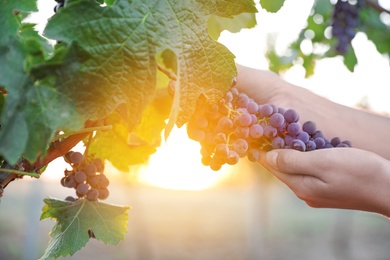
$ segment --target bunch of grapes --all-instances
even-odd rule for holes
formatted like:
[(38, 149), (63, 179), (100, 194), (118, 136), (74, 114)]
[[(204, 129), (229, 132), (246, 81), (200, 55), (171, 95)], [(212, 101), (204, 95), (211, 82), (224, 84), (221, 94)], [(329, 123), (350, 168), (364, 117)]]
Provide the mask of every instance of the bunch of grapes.
[[(89, 161), (84, 158), (84, 155), (78, 152), (69, 151), (64, 157), (65, 161), (72, 166), (72, 170), (65, 169), (64, 174), (65, 176), (61, 179), (61, 183), (64, 187), (73, 188), (76, 190), (76, 194), (78, 198), (85, 198), (91, 201), (96, 201), (99, 199), (104, 200), (109, 196), (109, 192), (108, 188), (109, 182), (108, 178), (104, 174), (104, 164), (102, 160), (98, 158)], [(73, 201), (74, 199), (68, 196), (67, 200)]]
[(349, 50), (352, 40), (356, 34), (356, 29), (359, 24), (359, 11), (363, 3), (363, 0), (348, 1), (346, 0), (338, 0), (333, 9), (332, 22), (332, 35), (337, 38), (336, 51), (341, 54), (345, 54)]
[(218, 103), (210, 103), (202, 95), (198, 100), (196, 110), (187, 123), (187, 131), (189, 138), (199, 142), (201, 146), (202, 163), (207, 166), (216, 171), (220, 169), (223, 164), (235, 165), (241, 158), (246, 157), (253, 162), (260, 160), (261, 151), (269, 151), (275, 149), (287, 148), (302, 151), (311, 151), (317, 149), (336, 147), (351, 147), (350, 141), (342, 141), (337, 137), (328, 140), (321, 131), (316, 129), (315, 123), (311, 121), (307, 121), (302, 126), (299, 122), (299, 115), (294, 109), (284, 109), (271, 104), (267, 104), (259, 105), (244, 93), (241, 93), (233, 86)]

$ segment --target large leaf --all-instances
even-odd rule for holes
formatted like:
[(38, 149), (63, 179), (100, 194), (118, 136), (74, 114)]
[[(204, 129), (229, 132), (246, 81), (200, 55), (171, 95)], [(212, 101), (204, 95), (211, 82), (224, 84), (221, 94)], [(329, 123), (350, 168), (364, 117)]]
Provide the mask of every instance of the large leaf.
[(98, 202), (94, 202), (83, 199), (72, 202), (64, 201), (51, 198), (44, 199), (45, 205), (42, 210), (41, 220), (48, 218), (57, 220), (50, 234), (51, 238), (47, 249), (41, 259), (56, 258), (61, 256), (72, 255), (85, 246), (89, 239), (88, 230), (92, 230), (96, 238), (106, 244), (110, 244), (114, 245), (122, 241), (127, 230), (128, 213), (129, 207), (124, 205), (124, 207), (106, 204)]
[[(243, 12), (257, 12), (252, 0), (219, 0), (207, 1), (197, 0), (141, 1), (119, 0), (110, 6), (103, 7), (93, 1), (80, 0), (72, 2), (50, 19), (45, 30), (46, 36), (68, 43), (76, 42), (92, 56), (80, 69), (80, 75), (68, 75), (64, 69), (60, 78), (73, 78), (71, 81), (57, 81), (57, 87), (75, 99), (77, 103), (88, 116), (94, 111), (102, 111), (92, 114), (95, 118), (104, 117), (122, 103), (127, 103), (127, 116), (130, 130), (139, 123), (144, 109), (153, 97), (156, 84), (156, 75), (157, 69), (156, 54), (165, 49), (170, 49), (176, 54), (178, 67), (178, 88), (176, 97), (179, 101), (174, 109), (179, 111), (178, 125), (182, 125), (193, 112), (196, 100), (200, 94), (204, 93), (214, 101), (220, 98), (230, 86), (232, 79), (236, 74), (234, 56), (222, 45), (210, 38), (206, 29), (207, 19), (212, 15), (231, 17)], [(115, 102), (103, 103), (104, 108), (94, 98), (104, 92)], [(90, 80), (84, 80), (80, 86), (79, 81), (86, 78)]]

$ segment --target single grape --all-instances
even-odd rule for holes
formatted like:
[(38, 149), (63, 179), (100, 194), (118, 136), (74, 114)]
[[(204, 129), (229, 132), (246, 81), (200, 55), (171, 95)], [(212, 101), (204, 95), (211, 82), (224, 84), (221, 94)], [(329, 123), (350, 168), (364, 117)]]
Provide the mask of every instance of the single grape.
[(227, 160), (227, 164), (232, 165), (233, 165), (237, 164), (240, 158), (239, 154), (234, 150), (230, 150), (229, 153)]
[(77, 199), (72, 196), (67, 196), (65, 199), (65, 201), (73, 202), (77, 201), (75, 200)]
[(240, 108), (246, 108), (248, 104), (250, 101), (249, 97), (245, 94), (244, 93), (240, 93), (237, 98), (236, 102), (236, 106)]
[(107, 177), (103, 174), (99, 174), (101, 175), (97, 175), (98, 179), (98, 186), (101, 188), (105, 188), (109, 185), (109, 181)]
[(214, 142), (217, 144), (222, 143), (226, 143), (227, 139), (227, 138), (225, 133), (217, 133), (214, 138)]
[(74, 176), (74, 180), (78, 183), (82, 183), (86, 181), (87, 177), (86, 173), (83, 171), (77, 171)]
[(301, 131), (301, 125), (299, 123), (293, 122), (294, 123), (290, 123), (287, 128), (288, 134), (294, 137), (298, 135)]
[(271, 143), (273, 149), (279, 149), (284, 148), (285, 144), (285, 143), (284, 139), (280, 137), (277, 137), (273, 139)]
[(219, 119), (218, 123), (218, 127), (221, 131), (226, 133), (230, 131), (233, 127), (233, 122), (230, 118), (226, 117), (223, 117)]
[(66, 181), (67, 177), (66, 176), (61, 178), (60, 182), (63, 187), (68, 187), (66, 185)]
[(316, 148), (316, 144), (313, 140), (309, 140), (306, 144), (306, 151), (311, 151), (316, 149), (317, 147)]
[(253, 124), (249, 129), (249, 134), (252, 138), (257, 139), (263, 136), (264, 132), (264, 130), (262, 126), (258, 124)]
[(92, 188), (86, 192), (87, 200), (92, 201), (97, 201), (99, 196), (99, 190), (94, 188)]
[(305, 143), (307, 143), (309, 141), (310, 137), (308, 133), (306, 132), (300, 132), (297, 136), (296, 134), (296, 138), (301, 140)]
[(264, 129), (264, 135), (269, 138), (271, 139), (275, 137), (276, 136), (278, 131), (277, 130), (277, 129), (270, 125), (266, 125)]
[(84, 170), (87, 176), (92, 176), (96, 175), (97, 171), (97, 168), (95, 164), (91, 163), (87, 165), (86, 166)]
[(299, 116), (297, 112), (293, 109), (287, 109), (284, 114), (285, 120), (289, 123), (293, 123), (298, 122), (299, 118)]
[(217, 171), (221, 169), (222, 165), (216, 162), (214, 161), (216, 160), (211, 160), (210, 164), (209, 166), (212, 170)]
[(326, 142), (325, 142), (324, 138), (320, 137), (316, 137), (314, 140), (317, 149), (321, 149), (325, 147)]
[(66, 187), (71, 188), (75, 188), (76, 186), (76, 181), (74, 180), (74, 176), (73, 175), (66, 177), (66, 178), (64, 182)]
[(270, 118), (270, 125), (276, 128), (278, 128), (282, 126), (285, 122), (285, 119), (283, 115), (279, 113), (274, 113)]
[(76, 164), (80, 164), (83, 160), (83, 155), (79, 152), (74, 152), (70, 154), (70, 158), (69, 158), (71, 163)]
[(256, 148), (250, 148), (247, 155), (249, 161), (253, 162), (257, 162), (260, 158), (261, 154), (260, 150)]
[(97, 190), (99, 191), (98, 199), (103, 200), (107, 199), (109, 195), (109, 190), (106, 188), (101, 189)]
[(232, 91), (227, 91), (225, 94), (224, 99), (226, 104), (227, 103), (231, 103), (233, 99), (233, 95)]
[(250, 128), (248, 127), (241, 126), (237, 126), (235, 130), (235, 133), (236, 131), (238, 137), (241, 138), (245, 139), (249, 136), (250, 132)]
[(259, 107), (259, 111), (258, 111), (261, 118), (268, 117), (272, 115), (273, 111), (273, 107), (269, 104), (265, 104)]
[(333, 147), (335, 147), (341, 143), (341, 139), (339, 137), (336, 137), (332, 138), (330, 142)]
[(87, 194), (88, 191), (90, 186), (89, 185), (84, 183), (81, 183), (77, 185), (76, 189), (77, 193), (82, 195), (82, 196), (86, 194)]
[(316, 127), (315, 123), (311, 121), (309, 121), (305, 122), (302, 126), (302, 130), (310, 135), (313, 135), (316, 131)]
[(246, 107), (248, 112), (248, 113), (253, 114), (254, 114), (258, 111), (259, 107), (257, 103), (253, 101), (250, 101), (247, 105)]
[(238, 139), (234, 141), (233, 145), (233, 149), (242, 157), (244, 156), (248, 149), (248, 144), (246, 140), (242, 139)]
[(96, 166), (97, 170), (97, 172), (102, 173), (104, 170), (104, 164), (103, 160), (99, 158), (94, 158), (96, 159), (93, 159), (92, 163)]
[(217, 144), (215, 148), (215, 155), (218, 155), (226, 158), (228, 156), (229, 152), (229, 148), (227, 144), (225, 143), (220, 143), (222, 144)]
[(74, 151), (68, 151), (63, 157), (65, 161), (66, 162), (70, 164), (71, 162), (72, 164), (70, 157), (73, 152)]
[(94, 176), (88, 176), (87, 178), (87, 182), (90, 186), (95, 187), (97, 187), (99, 183), (99, 178), (98, 176), (100, 175), (96, 175)]
[(252, 122), (252, 118), (248, 113), (244, 113), (238, 116), (236, 121), (238, 125), (243, 126), (250, 126)]
[(303, 141), (298, 139), (293, 139), (295, 140), (292, 140), (289, 146), (290, 148), (304, 152), (306, 150), (306, 146), (304, 142)]

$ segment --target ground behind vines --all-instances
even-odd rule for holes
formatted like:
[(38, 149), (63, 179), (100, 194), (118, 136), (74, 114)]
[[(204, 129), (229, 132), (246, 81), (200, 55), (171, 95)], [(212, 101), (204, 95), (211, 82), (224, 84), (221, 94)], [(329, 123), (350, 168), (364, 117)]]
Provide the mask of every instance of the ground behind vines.
[[(115, 246), (106, 246), (92, 239), (87, 246), (73, 256), (61, 259), (139, 259), (184, 260), (245, 259), (288, 260), (292, 259), (311, 260), (385, 260), (390, 259), (390, 221), (380, 216), (368, 213), (325, 209), (311, 209), (298, 199), (281, 183), (255, 177), (251, 182), (239, 185), (230, 184), (202, 191), (180, 191), (168, 190), (142, 185), (125, 185), (121, 183), (112, 183), (110, 188), (112, 192), (108, 202), (132, 206), (126, 240)], [(40, 211), (43, 205), (42, 199), (49, 194), (54, 197), (62, 198), (74, 192), (59, 186), (58, 182), (45, 182), (38, 180), (13, 182), (8, 188), (0, 203), (0, 260), (36, 259), (43, 254), (49, 240), (48, 234), (53, 224), (51, 220), (39, 221)]]

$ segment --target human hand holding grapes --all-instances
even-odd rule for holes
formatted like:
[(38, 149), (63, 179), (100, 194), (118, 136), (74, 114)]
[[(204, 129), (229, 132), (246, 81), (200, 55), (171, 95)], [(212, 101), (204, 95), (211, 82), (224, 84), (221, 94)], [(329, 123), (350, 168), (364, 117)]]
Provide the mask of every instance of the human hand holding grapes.
[(291, 107), (296, 109), (299, 113), (302, 121), (314, 119), (326, 135), (334, 135), (347, 136), (355, 148), (321, 149), (304, 153), (299, 152), (292, 149), (281, 149), (261, 154), (259, 162), (280, 180), (286, 184), (296, 195), (312, 207), (353, 209), (374, 212), (390, 217), (390, 202), (388, 201), (390, 188), (390, 149), (386, 142), (390, 128), (389, 118), (364, 111), (347, 107), (334, 103), (311, 92), (288, 83), (273, 73), (248, 68), (238, 65), (239, 72), (236, 87), (241, 91), (246, 93), (259, 103), (273, 103), (279, 106)]
[(275, 150), (267, 153), (260, 159), (260, 163), (270, 172), (283, 182), (295, 193), (297, 197), (305, 201), (309, 206), (317, 208), (335, 208), (360, 210), (379, 213), (384, 215), (390, 217), (390, 204), (388, 199), (390, 196), (390, 162), (373, 153), (364, 150), (353, 148), (338, 148), (336, 149), (325, 149), (313, 151), (306, 153), (299, 152), (291, 149)]

